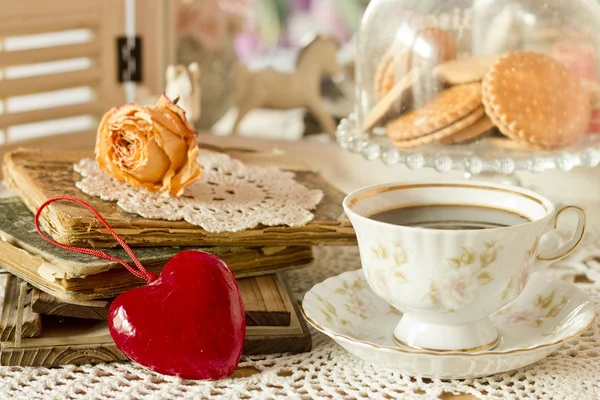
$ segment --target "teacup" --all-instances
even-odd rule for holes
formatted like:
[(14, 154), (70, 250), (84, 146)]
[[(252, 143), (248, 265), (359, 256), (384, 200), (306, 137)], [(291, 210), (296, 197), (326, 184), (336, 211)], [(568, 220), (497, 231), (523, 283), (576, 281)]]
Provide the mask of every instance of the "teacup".
[[(400, 345), (422, 350), (445, 351), (480, 351), (494, 347), (501, 339), (489, 316), (513, 300), (521, 293), (534, 270), (563, 258), (575, 249), (583, 237), (586, 221), (585, 211), (575, 206), (567, 206), (556, 210), (552, 202), (536, 193), (522, 188), (475, 181), (439, 181), (435, 182), (413, 182), (378, 185), (361, 189), (347, 196), (343, 202), (344, 208), (356, 231), (363, 270), (373, 291), (404, 314), (394, 331), (394, 340)], [(373, 219), (374, 215), (392, 209), (420, 206), (473, 207), (521, 216), (523, 222), (513, 225), (480, 229), (442, 229), (394, 224)], [(555, 227), (558, 219), (565, 210), (571, 210), (577, 215), (578, 223), (573, 234), (566, 244), (540, 254), (539, 244), (543, 235)], [(549, 305), (548, 310), (540, 310), (540, 319), (553, 305)]]

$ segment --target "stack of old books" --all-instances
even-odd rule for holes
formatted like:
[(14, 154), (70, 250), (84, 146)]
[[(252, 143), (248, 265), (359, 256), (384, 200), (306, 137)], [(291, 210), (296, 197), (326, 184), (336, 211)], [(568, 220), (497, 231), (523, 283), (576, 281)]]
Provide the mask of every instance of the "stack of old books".
[[(22, 149), (6, 155), (3, 165), (4, 182), (18, 196), (0, 201), (0, 265), (6, 272), (7, 279), (0, 326), (0, 365), (18, 365), (53, 366), (71, 363), (92, 363), (127, 359), (113, 344), (106, 321), (108, 308), (112, 299), (121, 293), (144, 283), (118, 264), (61, 249), (43, 240), (35, 230), (33, 212), (45, 201), (58, 195), (71, 195), (88, 202), (104, 216), (110, 225), (131, 247), (147, 269), (158, 273), (172, 256), (185, 249), (197, 249), (217, 255), (227, 263), (238, 280), (246, 310), (247, 332), (244, 354), (259, 354), (308, 351), (312, 345), (310, 335), (287, 286), (285, 270), (311, 266), (313, 245), (343, 245), (356, 243), (351, 225), (343, 216), (341, 205), (343, 194), (310, 169), (274, 156), (244, 151), (239, 154), (251, 154), (252, 160), (295, 170), (298, 181), (309, 187), (321, 189), (326, 196), (315, 211), (315, 219), (303, 227), (259, 227), (246, 231), (224, 234), (212, 234), (188, 223), (150, 220), (122, 211), (116, 204), (87, 196), (74, 186), (79, 177), (73, 170), (73, 164), (90, 154), (78, 152), (31, 150)], [(120, 259), (129, 259), (123, 249), (110, 247), (117, 244), (88, 210), (69, 203), (54, 203), (42, 214), (41, 225), (54, 239), (62, 243), (87, 247), (99, 247)]]

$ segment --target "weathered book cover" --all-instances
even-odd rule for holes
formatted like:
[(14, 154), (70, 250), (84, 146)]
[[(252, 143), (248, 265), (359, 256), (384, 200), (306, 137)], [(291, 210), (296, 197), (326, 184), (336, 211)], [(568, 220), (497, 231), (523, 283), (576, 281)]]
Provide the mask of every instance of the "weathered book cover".
[[(245, 310), (247, 326), (290, 326), (290, 310), (285, 290), (280, 283), (275, 274), (258, 277), (246, 278), (237, 281), (241, 292)], [(107, 320), (111, 300), (79, 301), (65, 301), (36, 288), (30, 286), (30, 305), (25, 311), (29, 310), (30, 314), (34, 314), (34, 318), (24, 318), (24, 321), (34, 320), (35, 314), (50, 315), (84, 319)], [(3, 317), (1, 321), (13, 319)], [(0, 327), (9, 326), (8, 322)]]
[[(240, 232), (226, 233), (212, 233), (183, 221), (168, 221), (147, 219), (124, 211), (114, 203), (85, 195), (74, 184), (81, 178), (73, 169), (73, 165), (85, 157), (91, 157), (92, 153), (65, 151), (21, 149), (5, 155), (3, 166), (4, 179), (10, 189), (20, 197), (30, 210), (34, 211), (48, 199), (63, 195), (75, 196), (89, 203), (103, 215), (113, 229), (131, 246), (267, 246), (348, 245), (356, 244), (356, 238), (352, 226), (344, 214), (342, 206), (344, 194), (325, 180), (316, 172), (307, 167), (292, 162), (288, 156), (231, 149), (228, 154), (249, 164), (276, 166), (295, 172), (297, 181), (310, 188), (323, 190), (324, 198), (314, 212), (314, 220), (302, 227), (275, 226), (271, 227), (262, 226)], [(66, 203), (53, 203), (43, 215), (41, 221), (45, 229), (57, 242), (86, 247), (116, 247), (116, 243), (106, 230), (89, 211), (77, 205)]]
[[(119, 264), (89, 256), (61, 249), (44, 240), (35, 230), (33, 215), (17, 197), (0, 200), (0, 257), (0, 265), (35, 286), (57, 297), (67, 300), (91, 300), (114, 297), (126, 290), (143, 284), (143, 280), (135, 277)], [(254, 248), (236, 247), (223, 247), (193, 248), (217, 255), (227, 263), (237, 278), (252, 277), (305, 266), (312, 261), (312, 249), (308, 247), (267, 246)], [(184, 247), (141, 247), (134, 250), (143, 265), (151, 271), (160, 272), (168, 260), (180, 251), (192, 248)], [(126, 251), (119, 249), (105, 249), (108, 254), (125, 260), (129, 259)]]

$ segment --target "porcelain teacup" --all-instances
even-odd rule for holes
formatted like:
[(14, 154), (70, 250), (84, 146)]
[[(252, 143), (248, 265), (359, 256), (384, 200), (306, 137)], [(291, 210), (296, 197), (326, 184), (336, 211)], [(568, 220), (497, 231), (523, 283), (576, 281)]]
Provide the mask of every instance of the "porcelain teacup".
[[(342, 204), (356, 231), (362, 266), (369, 284), (374, 292), (404, 314), (393, 332), (397, 344), (414, 349), (440, 351), (479, 351), (495, 347), (501, 339), (489, 316), (513, 300), (521, 293), (534, 270), (557, 261), (572, 252), (582, 239), (585, 230), (586, 218), (584, 211), (577, 206), (566, 206), (557, 210), (550, 200), (532, 191), (521, 188), (484, 182), (466, 181), (438, 181), (385, 184), (363, 188), (348, 195)], [(398, 225), (373, 219), (374, 215), (387, 210), (422, 205), (484, 207), (520, 215), (525, 222), (509, 226), (473, 230), (461, 229), (447, 230)], [(574, 212), (578, 221), (572, 237), (563, 245), (540, 254), (539, 243), (544, 234), (557, 227), (557, 220), (567, 210)]]

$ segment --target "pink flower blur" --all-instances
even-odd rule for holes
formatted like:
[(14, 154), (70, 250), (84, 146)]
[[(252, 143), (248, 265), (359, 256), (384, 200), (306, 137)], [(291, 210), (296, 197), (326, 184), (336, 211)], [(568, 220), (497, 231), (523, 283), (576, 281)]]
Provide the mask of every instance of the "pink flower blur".
[(190, 37), (197, 41), (205, 48), (209, 51), (218, 51), (224, 46), (229, 37), (236, 35), (244, 29), (249, 7), (252, 5), (252, 0), (181, 0), (176, 2), (176, 26), (178, 37)]

